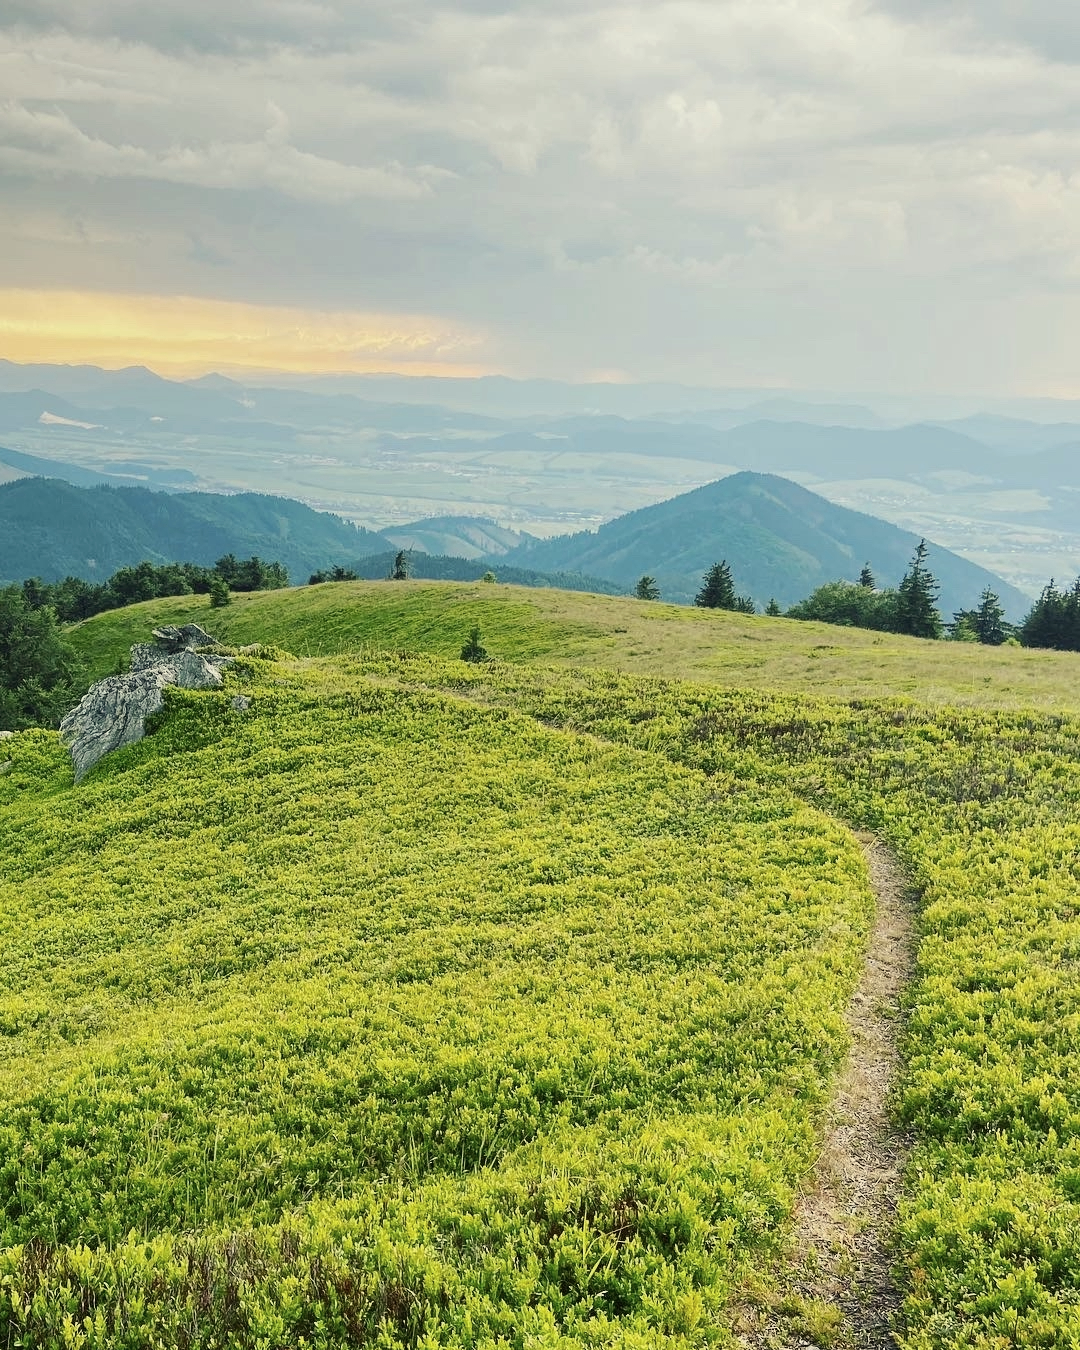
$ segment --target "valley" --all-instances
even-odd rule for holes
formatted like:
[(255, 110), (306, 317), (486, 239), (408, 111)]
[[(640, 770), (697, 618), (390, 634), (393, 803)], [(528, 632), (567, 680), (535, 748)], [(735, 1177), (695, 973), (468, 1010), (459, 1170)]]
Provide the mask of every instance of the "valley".
[[(93, 369), (5, 365), (0, 370), (0, 444), (121, 483), (218, 492), (259, 491), (289, 497), (379, 531), (401, 529), (431, 516), (481, 517), (541, 539), (587, 530), (744, 469), (792, 478), (839, 505), (866, 512), (952, 549), (1032, 596), (1049, 580), (1080, 573), (1080, 533), (1075, 506), (1080, 484), (1080, 420), (1055, 422), (999, 415), (908, 421), (885, 402), (881, 414), (857, 405), (783, 397), (741, 400), (743, 407), (709, 408), (701, 391), (501, 382), (498, 394), (485, 381), (383, 380), (314, 383), (311, 387), (247, 385), (220, 378), (183, 382), (163, 380), (147, 371), (106, 372)], [(1075, 415), (1065, 403), (1058, 416)]]

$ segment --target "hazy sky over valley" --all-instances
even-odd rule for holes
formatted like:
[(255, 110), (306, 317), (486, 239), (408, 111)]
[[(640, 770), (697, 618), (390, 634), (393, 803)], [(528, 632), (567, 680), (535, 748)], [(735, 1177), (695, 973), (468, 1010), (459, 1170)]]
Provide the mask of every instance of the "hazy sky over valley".
[(863, 390), (1080, 395), (1080, 10), (1051, 0), (649, 0), (645, 3), (358, 3), (256, 0), (239, 7), (202, 0), (8, 0), (0, 14), (0, 357), (200, 368), (253, 365), (298, 369), (414, 369)]

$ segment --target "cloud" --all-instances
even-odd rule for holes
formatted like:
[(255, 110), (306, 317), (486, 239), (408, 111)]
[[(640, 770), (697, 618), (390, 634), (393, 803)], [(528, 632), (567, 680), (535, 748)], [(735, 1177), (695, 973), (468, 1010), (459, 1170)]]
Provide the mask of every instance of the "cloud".
[[(13, 0), (0, 23), (0, 181), (0, 283), (147, 290), (313, 309), (449, 314), (462, 328), (500, 335), (498, 365), (559, 375), (597, 367), (699, 378), (760, 371), (772, 381), (845, 383), (852, 370), (877, 383), (974, 378), (1017, 382), (1047, 363), (1047, 332), (1072, 333), (1071, 294), (1080, 276), (1080, 119), (1070, 33), (1080, 24), (1046, 3), (952, 0), (551, 0), (545, 4), (407, 0), (383, 8), (328, 0), (254, 0), (250, 5)], [(864, 339), (891, 310), (895, 342), (888, 352)], [(986, 326), (1003, 311), (1012, 334), (1007, 349)], [(76, 216), (87, 229), (82, 245), (59, 243)], [(55, 222), (35, 239), (20, 222)], [(108, 242), (124, 233), (140, 241), (127, 249)]]
[(1025, 46), (1051, 61), (1071, 64), (1080, 59), (1080, 10), (1059, 0), (881, 0), (881, 8), (902, 20), (919, 24), (932, 24), (949, 31), (967, 45), (993, 46), (1003, 44)]
[(139, 44), (170, 52), (216, 53), (266, 49), (277, 45), (326, 43), (347, 37), (371, 39), (384, 37), (401, 28), (392, 8), (318, 2), (314, 0), (263, 0), (243, 5), (222, 5), (213, 0), (166, 0), (151, 6), (135, 0), (7, 0), (3, 26), (21, 32), (66, 32), (83, 37)]
[(127, 142), (117, 144), (82, 131), (66, 112), (33, 109), (24, 104), (9, 102), (0, 105), (0, 167), (26, 174), (63, 174), (91, 178), (140, 178), (208, 188), (237, 190), (267, 188), (295, 198), (337, 203), (367, 196), (415, 200), (429, 192), (429, 181), (443, 172), (424, 165), (409, 173), (396, 163), (374, 166), (350, 164), (297, 149), (288, 140), (287, 124), (271, 104), (268, 127), (262, 139), (247, 141), (215, 140), (154, 150)]
[(297, 371), (332, 370), (359, 372), (402, 370), (417, 373), (484, 373), (483, 336), (431, 317), (314, 310), (213, 301), (190, 297), (107, 294), (0, 288), (0, 341), (15, 360), (94, 362), (110, 367), (147, 362), (155, 368), (186, 373), (240, 367)]

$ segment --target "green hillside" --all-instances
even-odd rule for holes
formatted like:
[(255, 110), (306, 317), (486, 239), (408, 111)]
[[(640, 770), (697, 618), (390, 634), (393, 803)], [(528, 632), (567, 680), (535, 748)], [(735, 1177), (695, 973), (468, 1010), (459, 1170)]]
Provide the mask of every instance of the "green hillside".
[[(856, 977), (870, 906), (863, 860), (847, 832), (776, 785), (749, 783), (723, 801), (703, 774), (436, 692), (387, 689), (350, 662), (297, 670), (250, 663), (221, 695), (174, 695), (156, 735), (100, 765), (77, 791), (54, 736), (31, 732), (11, 741), (12, 768), (2, 779), (0, 1053), (0, 1336), (25, 1346), (460, 1344), (535, 1335), (603, 1343), (706, 1336), (723, 1318), (734, 1284), (770, 1250), (815, 1148), (813, 1124), (844, 1043), (839, 1013)], [(229, 699), (240, 688), (254, 700), (249, 714), (232, 712)]]
[[(1075, 656), (942, 644), (603, 597), (496, 587), (409, 582), (333, 584), (240, 598), (212, 614), (201, 597), (100, 614), (72, 635), (100, 668), (156, 622), (197, 617), (227, 642), (273, 642), (297, 655), (243, 654), (220, 692), (170, 692), (147, 740), (103, 760), (77, 788), (55, 735), (30, 731), (3, 742), (0, 805), (0, 1343), (25, 1347), (487, 1347), (743, 1346), (754, 1315), (772, 1319), (774, 1342), (851, 1349), (876, 1342), (794, 1241), (799, 1196), (813, 1190), (835, 1081), (849, 1041), (842, 1015), (861, 972), (874, 905), (856, 829), (891, 847), (917, 896), (917, 951), (892, 1112), (913, 1148), (903, 1176), (895, 1233), (901, 1350), (988, 1350), (1080, 1344), (1080, 1003), (1077, 851), (1080, 846), (1080, 729)], [(474, 623), (499, 661), (473, 666), (455, 658)], [(923, 675), (930, 698), (885, 698)]]
[(101, 581), (120, 568), (148, 560), (157, 563), (187, 561), (208, 565), (229, 552), (244, 558), (254, 554), (283, 564), (295, 581), (304, 580), (314, 571), (366, 553), (385, 551), (386, 540), (337, 517), (285, 498), (251, 494), (163, 493), (141, 488), (79, 487), (54, 479), (27, 477), (0, 485), (0, 584), (35, 575), (48, 582), (70, 575)]
[[(785, 609), (807, 596), (819, 585), (835, 579), (855, 580), (866, 561), (882, 586), (896, 586), (909, 565), (919, 537), (872, 516), (841, 507), (787, 479), (745, 471), (610, 521), (597, 530), (528, 543), (507, 555), (507, 562), (548, 571), (569, 569), (611, 579), (629, 589), (645, 572), (656, 577), (665, 600), (691, 602), (707, 569), (724, 557), (731, 564), (739, 592), (749, 594), (762, 609), (772, 597)], [(1021, 618), (1030, 606), (1030, 598), (991, 573), (937, 545), (931, 549), (930, 566), (941, 587), (941, 609), (947, 613), (974, 606), (983, 588), (990, 584), (1013, 619)]]
[(236, 595), (227, 609), (209, 610), (207, 596), (169, 598), (102, 614), (68, 632), (96, 679), (110, 672), (129, 647), (157, 623), (198, 621), (230, 643), (267, 641), (304, 656), (332, 655), (367, 649), (418, 650), (455, 657), (473, 624), (480, 626), (488, 650), (508, 662), (541, 661), (567, 666), (600, 667), (742, 687), (815, 692), (853, 698), (902, 695), (928, 703), (1080, 710), (1080, 654), (930, 641), (760, 615), (754, 617), (622, 598), (499, 585), (410, 582), (331, 583), (269, 593)]

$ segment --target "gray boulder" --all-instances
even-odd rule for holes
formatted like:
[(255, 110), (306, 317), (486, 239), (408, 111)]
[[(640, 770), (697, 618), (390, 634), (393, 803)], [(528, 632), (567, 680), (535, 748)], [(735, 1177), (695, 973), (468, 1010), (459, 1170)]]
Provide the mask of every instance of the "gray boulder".
[[(182, 678), (177, 681), (183, 687), (197, 688), (208, 687), (215, 682), (205, 683), (201, 673), (208, 669), (220, 670), (233, 659), (227, 656), (193, 651), (190, 647), (167, 650), (155, 643), (135, 643), (130, 650), (130, 669), (133, 673), (149, 669), (164, 663), (190, 672), (191, 683), (186, 683)], [(220, 678), (216, 683), (221, 684)]]
[(187, 649), (217, 645), (217, 640), (198, 625), (192, 622), (179, 627), (172, 625), (166, 625), (153, 630), (152, 634), (158, 646), (168, 652), (174, 652)]
[(155, 630), (155, 644), (135, 644), (131, 650), (131, 670), (127, 674), (109, 676), (93, 685), (77, 707), (67, 714), (60, 725), (60, 734), (72, 754), (76, 784), (107, 753), (143, 739), (146, 719), (163, 707), (162, 689), (169, 684), (190, 690), (220, 687), (223, 682), (222, 669), (232, 658), (198, 653), (191, 649), (195, 645), (213, 645), (214, 639), (197, 625), (189, 624), (182, 629), (170, 628)]
[(221, 668), (231, 658), (219, 657), (208, 657), (190, 650), (183, 650), (165, 657), (162, 665), (174, 672), (174, 681), (179, 687), (187, 689), (203, 689), (220, 687), (223, 682)]
[(162, 688), (177, 681), (171, 667), (159, 665), (141, 671), (107, 677), (93, 685), (76, 708), (67, 714), (60, 725), (60, 737), (67, 744), (73, 759), (76, 784), (107, 753), (139, 741), (144, 737), (146, 718), (163, 707)]

